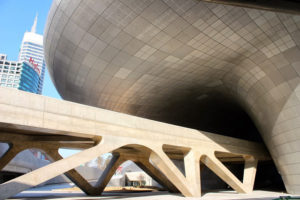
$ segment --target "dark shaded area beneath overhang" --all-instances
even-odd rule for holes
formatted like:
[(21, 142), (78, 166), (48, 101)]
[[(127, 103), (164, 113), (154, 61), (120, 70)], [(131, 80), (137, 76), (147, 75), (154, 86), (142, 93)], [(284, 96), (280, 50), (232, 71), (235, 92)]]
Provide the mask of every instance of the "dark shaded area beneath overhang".
[[(254, 186), (254, 190), (258, 190), (274, 191), (281, 192), (286, 192), (283, 182), (273, 162), (274, 161), (267, 161), (265, 162), (259, 162), (258, 164), (256, 178)], [(204, 193), (207, 191), (219, 189), (226, 190), (230, 189), (230, 187), (208, 168), (205, 165), (201, 173), (201, 177), (202, 189)], [(243, 177), (244, 163), (222, 163), (242, 182), (243, 181)]]
[(179, 100), (176, 98), (169, 98), (168, 102), (168, 106), (164, 107), (160, 112), (159, 119), (165, 122), (196, 129), (242, 139), (259, 142), (263, 142), (260, 134), (252, 120), (240, 105), (231, 98), (219, 93), (209, 93), (196, 96), (190, 96)]
[[(161, 121), (195, 129), (214, 133), (261, 143), (263, 143), (263, 140), (253, 121), (241, 105), (230, 96), (218, 91), (206, 91), (196, 96), (195, 90), (190, 90), (184, 95), (175, 93), (165, 100), (167, 102), (166, 105), (158, 114)], [(262, 189), (278, 191), (285, 191), (284, 185), (281, 177), (277, 170), (273, 161), (265, 161), (258, 164), (256, 180), (255, 185), (255, 189)], [(203, 183), (207, 184), (205, 189), (214, 189), (221, 188), (226, 189), (227, 185), (222, 182), (216, 180), (218, 180), (217, 176), (212, 173), (204, 172)], [(242, 179), (243, 173), (243, 164), (229, 163), (225, 165), (230, 168), (238, 178)], [(208, 179), (214, 181), (208, 181)]]

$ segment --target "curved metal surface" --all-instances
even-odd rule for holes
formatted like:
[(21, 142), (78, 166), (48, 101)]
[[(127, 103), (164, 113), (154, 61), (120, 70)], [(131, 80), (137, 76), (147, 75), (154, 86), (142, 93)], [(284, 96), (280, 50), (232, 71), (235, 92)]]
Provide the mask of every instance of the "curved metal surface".
[(187, 112), (202, 112), (202, 107), (196, 107), (212, 96), (222, 101), (223, 98), (240, 105), (251, 117), (261, 134), (281, 174), (288, 192), (293, 193), (300, 193), (300, 114), (300, 18), (296, 15), (280, 13), (209, 3), (193, 0), (149, 0), (145, 1), (137, 0), (75, 0), (55, 0), (50, 11), (44, 37), (45, 57), (49, 71), (57, 89), (64, 99), (125, 113), (162, 121), (180, 124), (185, 120)]

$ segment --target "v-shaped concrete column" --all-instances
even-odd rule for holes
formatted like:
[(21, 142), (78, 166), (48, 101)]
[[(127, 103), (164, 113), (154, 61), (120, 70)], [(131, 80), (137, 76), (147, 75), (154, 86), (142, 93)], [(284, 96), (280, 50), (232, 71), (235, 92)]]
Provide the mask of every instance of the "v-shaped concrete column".
[[(103, 172), (95, 186), (93, 186), (85, 179), (78, 173), (76, 169), (72, 169), (64, 173), (64, 174), (84, 192), (89, 195), (95, 196), (97, 195), (101, 195), (117, 168), (119, 166), (125, 161), (122, 157), (118, 155), (114, 155), (106, 168)], [(52, 158), (56, 161), (59, 160), (63, 159), (58, 152), (58, 150), (51, 150), (49, 149), (44, 151)]]
[[(95, 188), (85, 179), (75, 170), (77, 169), (72, 169), (64, 173), (65, 175), (66, 176), (84, 192), (89, 195), (95, 195)], [(61, 155), (58, 153), (58, 149), (53, 149), (55, 150), (49, 149), (45, 150), (44, 151), (54, 160), (52, 161), (57, 161), (63, 159)]]
[(31, 172), (11, 180), (0, 185), (0, 199), (5, 199), (27, 189), (40, 184), (48, 180), (66, 172), (101, 155), (101, 154), (109, 152), (117, 148), (121, 143), (116, 144), (112, 143), (106, 143), (102, 140), (100, 143), (93, 147), (85, 150), (69, 157), (59, 160), (44, 167), (35, 170)]
[(113, 155), (109, 163), (103, 172), (95, 186), (96, 189), (97, 187), (98, 194), (100, 194), (102, 193), (117, 169), (122, 163), (126, 161), (122, 156), (118, 155)]
[(247, 192), (249, 192), (253, 191), (254, 184), (255, 180), (256, 172), (257, 168), (258, 160), (252, 156), (244, 156), (245, 164), (244, 168), (243, 185), (245, 185), (246, 188), (247, 186)]
[(135, 162), (140, 168), (150, 176), (157, 182), (164, 187), (170, 192), (178, 192), (178, 189), (168, 180), (164, 174), (163, 174), (149, 162), (149, 158), (147, 159), (139, 159), (136, 161)]
[(250, 159), (246, 161), (244, 173), (244, 179), (243, 183), (239, 180), (237, 179), (235, 175), (234, 176), (227, 167), (223, 165), (223, 163), (218, 160), (213, 153), (209, 155), (206, 155), (202, 157), (201, 161), (226, 183), (239, 193), (248, 193), (252, 191), (253, 190), (254, 180), (256, 172), (256, 169), (257, 163), (254, 158), (253, 160), (249, 158)]
[(196, 197), (200, 197), (201, 195), (201, 185), (200, 166), (200, 153), (193, 150), (191, 150), (185, 155), (184, 160), (185, 174), (190, 187), (193, 188), (193, 196)]
[(24, 147), (13, 144), (9, 146), (9, 148), (0, 159), (0, 171), (13, 159), (16, 155), (26, 149)]
[(155, 165), (177, 188), (183, 195), (187, 197), (191, 197), (196, 196), (195, 193), (193, 185), (191, 188), (191, 185), (186, 178), (181, 172), (168, 157), (161, 149), (157, 148), (155, 148), (159, 150), (155, 150), (157, 151), (151, 153), (150, 156), (151, 161), (155, 164)]

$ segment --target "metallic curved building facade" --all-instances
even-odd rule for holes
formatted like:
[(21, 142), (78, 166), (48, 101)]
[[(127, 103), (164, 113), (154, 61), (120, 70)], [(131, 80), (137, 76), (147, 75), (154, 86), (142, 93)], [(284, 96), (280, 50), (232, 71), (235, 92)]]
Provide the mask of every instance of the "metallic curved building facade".
[(271, 155), (289, 193), (300, 193), (300, 16), (298, 15), (224, 5), (191, 0), (54, 0), (48, 19), (44, 38), (46, 63), (56, 87), (64, 99), (151, 119), (253, 140), (257, 140), (261, 136)]

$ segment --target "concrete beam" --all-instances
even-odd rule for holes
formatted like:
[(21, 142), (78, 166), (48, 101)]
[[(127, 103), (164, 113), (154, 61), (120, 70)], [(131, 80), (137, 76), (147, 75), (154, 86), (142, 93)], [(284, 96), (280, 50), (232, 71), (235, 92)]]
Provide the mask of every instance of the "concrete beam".
[(100, 144), (71, 156), (57, 161), (48, 165), (35, 170), (26, 174), (4, 183), (0, 185), (0, 199), (5, 199), (10, 197), (24, 190), (28, 189), (32, 187), (40, 184), (66, 172), (97, 157), (102, 154), (109, 152), (118, 147), (117, 146), (109, 143), (107, 144), (100, 143)]
[[(270, 159), (269, 155), (262, 145), (251, 142), (171, 125), (100, 109), (81, 105), (61, 100), (55, 100), (45, 97), (22, 92), (17, 92), (0, 88), (0, 93), (11, 98), (8, 102), (0, 98), (0, 141), (11, 143), (16, 149), (12, 148), (2, 158), (3, 166), (20, 151), (25, 149), (36, 148), (48, 153), (56, 161), (46, 166), (33, 171), (0, 185), (0, 199), (5, 199), (31, 187), (35, 186), (64, 173), (87, 194), (94, 195), (100, 195), (116, 169), (124, 160), (131, 160), (135, 162), (151, 176), (171, 191), (179, 190), (183, 195), (196, 197), (201, 195), (200, 170), (200, 156), (205, 158), (203, 162), (234, 189), (238, 192), (250, 192), (253, 187), (257, 161)], [(90, 186), (87, 181), (73, 169), (105, 153), (116, 155), (106, 169), (95, 187)], [(214, 156), (216, 151), (221, 158), (244, 158), (246, 162), (245, 174), (243, 184)], [(81, 152), (67, 158), (61, 159), (57, 152), (60, 147), (81, 148), (87, 148)], [(184, 176), (171, 160), (169, 156), (173, 157), (184, 158), (186, 176)], [(37, 115), (41, 115), (40, 121), (36, 122)], [(24, 135), (23, 132), (30, 132), (32, 135)], [(34, 104), (26, 102), (26, 100), (34, 101)]]
[[(76, 169), (72, 169), (64, 173), (70, 180), (84, 192), (88, 195), (97, 195), (98, 193), (96, 192), (94, 187), (76, 171)], [(45, 149), (44, 151), (52, 158), (54, 162), (63, 159), (59, 153), (57, 148), (53, 150), (51, 149)]]

